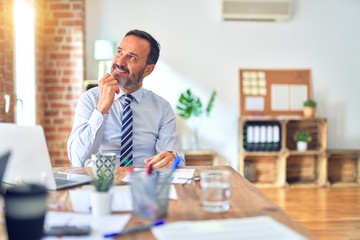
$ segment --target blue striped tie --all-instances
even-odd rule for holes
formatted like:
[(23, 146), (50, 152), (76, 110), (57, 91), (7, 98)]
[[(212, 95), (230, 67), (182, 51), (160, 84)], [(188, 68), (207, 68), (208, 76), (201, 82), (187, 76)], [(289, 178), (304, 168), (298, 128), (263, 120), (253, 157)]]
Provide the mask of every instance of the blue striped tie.
[(132, 165), (133, 157), (132, 153), (133, 147), (132, 137), (133, 127), (133, 118), (130, 103), (133, 99), (133, 96), (129, 95), (123, 95), (120, 100), (123, 108), (122, 119), (121, 141), (120, 154), (120, 166), (128, 166)]

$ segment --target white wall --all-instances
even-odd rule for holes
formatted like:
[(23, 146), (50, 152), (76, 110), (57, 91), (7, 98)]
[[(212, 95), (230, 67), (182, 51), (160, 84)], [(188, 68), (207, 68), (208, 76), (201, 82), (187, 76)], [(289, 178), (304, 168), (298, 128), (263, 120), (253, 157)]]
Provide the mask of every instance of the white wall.
[[(86, 73), (87, 79), (95, 79), (97, 75), (97, 63), (93, 58), (93, 44), (96, 39), (107, 39), (119, 42), (128, 30), (136, 28), (145, 30), (152, 34), (162, 45), (161, 56), (155, 71), (145, 80), (144, 86), (169, 100), (175, 109), (177, 99), (180, 93), (189, 87), (206, 102), (212, 89), (216, 89), (218, 94), (211, 117), (203, 120), (200, 132), (201, 148), (215, 149), (222, 159), (237, 168), (237, 157), (239, 105), (239, 81), (238, 72), (240, 68), (310, 68), (312, 73), (313, 95), (318, 104), (317, 115), (328, 118), (328, 148), (360, 148), (360, 0), (294, 0), (294, 14), (291, 20), (286, 23), (225, 21), (221, 21), (221, 0), (90, 0), (86, 0), (86, 42), (87, 46)], [(189, 148), (189, 134), (188, 123), (178, 118), (178, 124), (184, 149)]]

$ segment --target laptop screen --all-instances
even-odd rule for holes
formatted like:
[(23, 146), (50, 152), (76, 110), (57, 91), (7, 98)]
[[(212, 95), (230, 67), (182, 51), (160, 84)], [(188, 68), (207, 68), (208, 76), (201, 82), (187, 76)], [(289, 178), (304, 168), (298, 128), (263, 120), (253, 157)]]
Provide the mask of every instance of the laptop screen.
[(28, 182), (45, 184), (49, 189), (54, 189), (56, 185), (52, 173), (52, 169), (51, 162), (43, 130), (41, 126), (21, 126), (11, 123), (0, 123), (0, 153), (9, 150), (12, 152), (4, 175), (3, 182), (11, 184), (17, 184), (23, 182)]

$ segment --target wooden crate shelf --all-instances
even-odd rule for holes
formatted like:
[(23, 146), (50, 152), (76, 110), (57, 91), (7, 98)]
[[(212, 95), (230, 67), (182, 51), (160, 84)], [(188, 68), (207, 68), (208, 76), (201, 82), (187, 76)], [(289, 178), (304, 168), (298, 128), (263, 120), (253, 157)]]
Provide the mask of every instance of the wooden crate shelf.
[(217, 155), (214, 151), (208, 150), (200, 150), (196, 151), (190, 150), (184, 151), (186, 164), (188, 166), (210, 166), (217, 165)]
[(327, 150), (328, 168), (328, 177), (329, 181), (332, 186), (359, 186), (360, 182), (360, 150), (354, 150), (347, 149), (343, 150)]
[(245, 159), (245, 164), (244, 175), (248, 180), (252, 182), (263, 183), (269, 183), (274, 184), (276, 181), (277, 162), (277, 158), (274, 156), (270, 156), (259, 158), (253, 156), (253, 157), (250, 156)]
[[(325, 118), (318, 117), (312, 118), (291, 117), (287, 118), (263, 117), (264, 118), (242, 117), (239, 121), (239, 172), (247, 177), (251, 182), (260, 187), (306, 186), (324, 186), (328, 184), (327, 175), (326, 147), (327, 127), (327, 122)], [(275, 151), (248, 151), (246, 143), (248, 136), (246, 132), (246, 126), (256, 125), (257, 124), (280, 126), (280, 141), (279, 139), (280, 148)], [(312, 140), (307, 151), (300, 152), (296, 150), (296, 144), (293, 138), (293, 134), (298, 130), (304, 130), (309, 132), (312, 136)]]
[(296, 150), (296, 143), (293, 138), (296, 131), (300, 130), (308, 132), (313, 140), (308, 144), (308, 150), (314, 150), (316, 151), (325, 150), (326, 146), (326, 127), (327, 123), (325, 119), (321, 118), (317, 118), (305, 119), (307, 118), (299, 120), (289, 120), (286, 124), (286, 148), (290, 150)]

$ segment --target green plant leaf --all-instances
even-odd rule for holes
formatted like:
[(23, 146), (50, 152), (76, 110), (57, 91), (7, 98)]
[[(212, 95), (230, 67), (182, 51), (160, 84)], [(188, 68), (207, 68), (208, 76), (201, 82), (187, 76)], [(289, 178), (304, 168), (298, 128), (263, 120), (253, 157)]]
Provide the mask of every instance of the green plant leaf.
[(113, 175), (109, 176), (107, 176), (105, 172), (101, 170), (98, 172), (98, 176), (97, 178), (93, 177), (91, 184), (95, 187), (96, 191), (103, 192), (107, 192), (111, 187), (113, 183)]
[(305, 101), (304, 100), (303, 105), (305, 107), (316, 107), (317, 103), (312, 99), (309, 99)]
[[(181, 94), (178, 100), (176, 107), (179, 116), (185, 119), (189, 119), (192, 116), (196, 117), (200, 117), (204, 111), (202, 107), (203, 107), (201, 99), (193, 94), (190, 89), (188, 89), (182, 93)], [(212, 109), (216, 94), (215, 89), (212, 93), (212, 94), (205, 110), (207, 115), (208, 116), (209, 116), (211, 109)]]
[(215, 89), (212, 93), (209, 101), (206, 108), (206, 112), (207, 116), (209, 116), (213, 106), (215, 99), (216, 93)]
[(181, 93), (176, 106), (177, 107), (179, 116), (185, 119), (189, 119), (192, 115), (197, 116), (201, 115), (202, 110), (201, 109), (202, 105), (200, 99), (194, 96), (189, 88), (185, 92)]
[(310, 142), (312, 140), (311, 136), (308, 132), (299, 130), (294, 134), (294, 139), (296, 142), (301, 141), (306, 142)]

